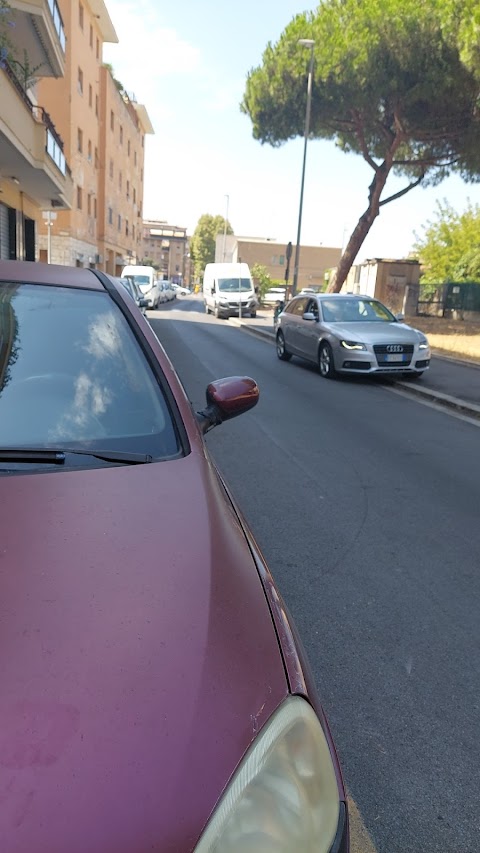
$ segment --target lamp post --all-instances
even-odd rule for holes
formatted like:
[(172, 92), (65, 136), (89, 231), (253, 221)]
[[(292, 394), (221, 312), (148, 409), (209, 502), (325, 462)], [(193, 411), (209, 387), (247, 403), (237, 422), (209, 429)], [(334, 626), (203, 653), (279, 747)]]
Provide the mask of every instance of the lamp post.
[(302, 172), (299, 209), (296, 248), (295, 251), (293, 283), (292, 288), (292, 296), (296, 295), (298, 280), (300, 250), (301, 230), (303, 203), (307, 146), (310, 127), (311, 98), (312, 94), (314, 55), (314, 50), (315, 41), (312, 39), (299, 39), (298, 44), (309, 48), (311, 52), (307, 88), (307, 98), (304, 137), (304, 147)]

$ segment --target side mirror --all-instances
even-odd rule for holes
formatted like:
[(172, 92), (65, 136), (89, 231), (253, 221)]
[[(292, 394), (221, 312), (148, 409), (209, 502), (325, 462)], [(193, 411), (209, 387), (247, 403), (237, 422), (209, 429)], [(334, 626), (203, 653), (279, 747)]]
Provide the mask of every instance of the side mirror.
[(399, 313), (395, 314), (395, 319), (399, 322), (404, 322), (405, 318), (404, 314), (402, 313)]
[(309, 321), (314, 321), (314, 323), (317, 319), (315, 315), (311, 312), (305, 312), (303, 315), (303, 319)]
[(207, 407), (196, 415), (203, 434), (224, 421), (237, 416), (251, 409), (257, 404), (259, 397), (259, 389), (257, 384), (253, 379), (246, 377), (233, 376), (217, 380), (208, 385), (206, 391)]
[(148, 300), (144, 298), (140, 298), (137, 300), (137, 304), (139, 308), (147, 308), (149, 304)]

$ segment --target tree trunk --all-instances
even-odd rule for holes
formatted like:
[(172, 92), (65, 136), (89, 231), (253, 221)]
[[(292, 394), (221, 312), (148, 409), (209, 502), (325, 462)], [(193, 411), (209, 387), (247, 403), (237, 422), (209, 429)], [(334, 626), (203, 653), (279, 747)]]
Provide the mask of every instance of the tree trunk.
[(379, 213), (380, 205), (380, 197), (383, 190), (391, 168), (391, 159), (389, 156), (375, 172), (374, 177), (369, 189), (369, 205), (359, 220), (340, 259), (338, 266), (331, 276), (327, 289), (328, 293), (336, 293), (340, 291), (364, 241)]

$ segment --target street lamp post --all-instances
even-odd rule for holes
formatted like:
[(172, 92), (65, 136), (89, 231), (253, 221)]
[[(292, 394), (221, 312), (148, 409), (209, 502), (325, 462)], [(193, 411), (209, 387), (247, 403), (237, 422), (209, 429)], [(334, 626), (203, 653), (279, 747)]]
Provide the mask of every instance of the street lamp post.
[(315, 43), (313, 39), (300, 39), (297, 44), (310, 48), (311, 52), (307, 88), (307, 98), (304, 137), (304, 147), (302, 172), (299, 209), (296, 248), (295, 251), (293, 283), (292, 288), (292, 296), (296, 295), (298, 280), (302, 216), (305, 174), (307, 148), (310, 126), (311, 100), (312, 94), (314, 55), (314, 47)]

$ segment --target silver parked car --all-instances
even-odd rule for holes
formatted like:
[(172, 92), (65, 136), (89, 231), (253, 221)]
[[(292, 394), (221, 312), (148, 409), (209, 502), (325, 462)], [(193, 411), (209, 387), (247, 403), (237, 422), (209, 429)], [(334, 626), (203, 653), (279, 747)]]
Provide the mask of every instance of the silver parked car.
[(428, 340), (422, 332), (404, 324), (402, 315), (394, 315), (378, 300), (366, 296), (346, 294), (304, 294), (292, 299), (278, 317), (276, 332), (277, 355), (282, 360), (289, 360), (293, 354), (317, 364), (321, 375), (325, 378), (334, 378), (338, 373), (359, 374), (403, 374), (418, 378), (429, 367), (431, 354)]

